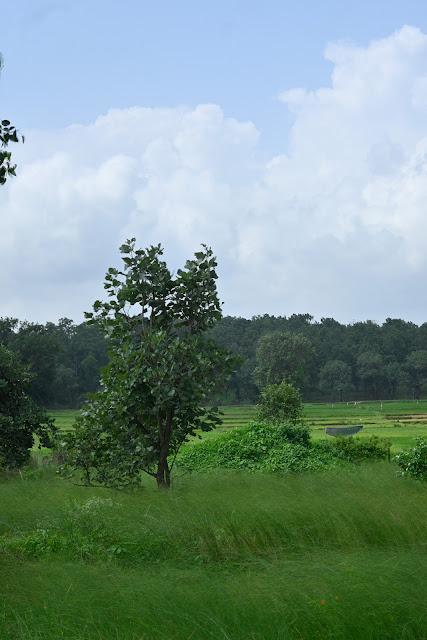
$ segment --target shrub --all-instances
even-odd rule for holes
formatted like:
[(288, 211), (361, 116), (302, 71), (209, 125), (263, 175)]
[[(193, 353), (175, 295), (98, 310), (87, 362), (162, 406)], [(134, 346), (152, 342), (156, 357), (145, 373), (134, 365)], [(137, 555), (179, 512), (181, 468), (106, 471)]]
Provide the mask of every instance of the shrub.
[(410, 475), (415, 478), (426, 481), (427, 479), (427, 440), (421, 437), (415, 438), (416, 444), (410, 451), (399, 454), (394, 457), (394, 461), (399, 465), (400, 469), (401, 475), (406, 476)]
[(297, 471), (319, 469), (337, 465), (337, 461), (332, 454), (316, 446), (309, 446), (309, 435), (308, 428), (304, 425), (295, 425), (287, 423), (275, 426), (264, 423), (252, 423), (245, 427), (234, 429), (217, 437), (191, 446), (181, 453), (177, 461), (177, 465), (193, 470), (220, 468), (237, 469), (244, 469), (254, 471)]
[(333, 440), (326, 443), (325, 449), (329, 449), (334, 455), (349, 462), (355, 463), (359, 463), (363, 461), (370, 461), (387, 459), (391, 443), (390, 439), (379, 437), (374, 435), (367, 438), (355, 438), (351, 436), (338, 437)]

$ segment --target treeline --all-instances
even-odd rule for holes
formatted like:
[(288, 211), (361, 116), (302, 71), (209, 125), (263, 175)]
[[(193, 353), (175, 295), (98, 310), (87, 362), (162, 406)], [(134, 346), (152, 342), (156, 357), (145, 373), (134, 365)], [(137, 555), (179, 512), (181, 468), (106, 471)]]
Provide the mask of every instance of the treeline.
[(387, 319), (381, 326), (371, 320), (344, 325), (331, 318), (323, 318), (318, 322), (309, 314), (295, 314), (289, 317), (256, 316), (249, 320), (244, 318), (226, 317), (211, 332), (217, 342), (240, 353), (244, 359), (242, 366), (234, 373), (223, 399), (224, 403), (251, 403), (257, 401), (259, 390), (256, 383), (277, 382), (284, 377), (296, 383), (302, 392), (305, 401), (339, 401), (351, 399), (388, 399), (410, 397), (419, 397), (427, 391), (427, 322), (420, 326), (400, 319)]
[[(316, 322), (310, 314), (299, 314), (288, 317), (256, 316), (251, 319), (226, 316), (211, 332), (212, 338), (219, 344), (241, 355), (242, 363), (235, 371), (225, 392), (212, 400), (224, 404), (250, 404), (258, 401), (261, 386), (286, 379), (300, 388), (306, 401), (342, 401), (357, 399), (391, 399), (399, 397), (419, 397), (427, 392), (427, 322), (420, 326), (400, 319), (388, 319), (381, 325), (371, 321), (360, 322), (344, 325), (328, 317)], [(34, 400), (42, 407), (81, 407), (88, 393), (98, 390), (100, 369), (108, 363), (107, 340), (97, 327), (86, 323), (76, 324), (66, 317), (57, 323), (36, 324), (3, 317), (0, 321), (0, 343), (17, 353), (22, 363), (29, 364), (35, 375), (30, 392)]]
[(0, 318), (0, 343), (18, 355), (21, 363), (30, 365), (31, 371), (36, 374), (32, 381), (29, 393), (39, 406), (46, 408), (64, 407), (71, 408), (79, 408), (84, 402), (88, 392), (95, 392), (99, 388), (100, 368), (108, 363), (107, 340), (98, 328), (84, 323), (77, 325), (71, 320), (66, 318), (59, 320), (58, 324), (50, 323), (42, 324), (22, 322), (14, 318)]

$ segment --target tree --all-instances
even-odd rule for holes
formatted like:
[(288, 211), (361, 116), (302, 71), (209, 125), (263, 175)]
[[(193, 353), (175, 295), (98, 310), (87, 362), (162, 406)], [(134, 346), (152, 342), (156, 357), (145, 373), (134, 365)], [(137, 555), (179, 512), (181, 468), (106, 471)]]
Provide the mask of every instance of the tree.
[(36, 403), (46, 408), (52, 405), (53, 387), (56, 375), (56, 366), (57, 356), (60, 349), (60, 344), (57, 336), (53, 334), (43, 325), (34, 323), (23, 322), (20, 327), (18, 332), (14, 334), (8, 345), (10, 349), (18, 353), (21, 361), (27, 364), (31, 365), (31, 370), (36, 374), (33, 378), (29, 390), (30, 395), (32, 396)]
[(260, 338), (256, 352), (257, 366), (254, 371), (254, 377), (256, 382), (261, 389), (272, 384), (279, 384), (284, 380), (301, 389), (307, 383), (307, 370), (314, 357), (315, 353), (310, 341), (304, 336), (287, 332), (275, 331)]
[(378, 398), (384, 381), (384, 364), (381, 354), (374, 352), (368, 351), (360, 354), (357, 359), (357, 372), (358, 376), (363, 383), (367, 392), (371, 394), (374, 398)]
[(297, 424), (302, 422), (303, 405), (301, 393), (291, 385), (283, 381), (280, 385), (274, 384), (267, 387), (261, 392), (259, 401), (258, 412), (258, 418), (262, 421), (272, 424), (278, 424), (288, 422), (293, 424)]
[(329, 393), (334, 397), (338, 396), (341, 403), (344, 395), (343, 394), (354, 389), (352, 381), (352, 374), (350, 366), (346, 363), (340, 360), (331, 360), (321, 369), (319, 379), (319, 385), (320, 389)]
[(421, 386), (424, 382), (427, 375), (427, 350), (420, 350), (414, 351), (409, 354), (406, 360), (406, 367), (410, 377), (410, 383), (412, 387), (414, 398), (419, 398)]
[(52, 419), (43, 411), (38, 408), (27, 392), (28, 387), (33, 377), (28, 367), (21, 365), (15, 354), (0, 344), (0, 464), (7, 468), (18, 468), (27, 462), (34, 443), (34, 436), (38, 435), (40, 446), (51, 446), (56, 432)]
[(160, 257), (163, 251), (160, 245), (135, 251), (135, 239), (130, 239), (120, 248), (124, 264), (123, 272), (110, 267), (104, 281), (110, 302), (95, 301), (93, 313), (86, 314), (90, 323), (97, 323), (109, 337), (109, 365), (103, 370), (101, 390), (94, 395), (84, 410), (74, 433), (69, 436), (67, 446), (70, 466), (84, 469), (86, 482), (117, 486), (138, 484), (143, 472), (155, 477), (159, 488), (170, 487), (170, 473), (176, 454), (185, 440), (198, 429), (205, 431), (212, 429), (220, 422), (217, 409), (207, 409), (202, 406), (208, 395), (227, 381), (237, 361), (227, 350), (218, 346), (205, 333), (222, 317), (216, 287), (216, 262), (211, 250), (206, 247), (173, 276)]
[[(11, 157), (11, 152), (7, 150), (7, 148), (10, 142), (19, 142), (19, 138), (17, 130), (10, 122), (11, 121), (5, 119), (0, 121), (0, 185), (5, 184), (8, 176), (15, 176), (16, 165), (12, 164)], [(3, 66), (3, 59), (0, 52), (0, 71)], [(24, 136), (20, 136), (23, 143), (24, 141)]]

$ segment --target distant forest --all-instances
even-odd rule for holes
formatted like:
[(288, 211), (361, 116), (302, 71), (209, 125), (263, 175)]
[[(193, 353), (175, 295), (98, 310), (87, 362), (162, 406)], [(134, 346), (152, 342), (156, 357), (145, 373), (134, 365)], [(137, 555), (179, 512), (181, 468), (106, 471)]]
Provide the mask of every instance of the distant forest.
[[(241, 355), (242, 363), (233, 374), (228, 386), (222, 394), (209, 400), (219, 404), (248, 404), (257, 402), (260, 388), (264, 384), (285, 378), (299, 386), (305, 401), (339, 401), (420, 397), (427, 391), (427, 322), (419, 326), (400, 319), (388, 319), (381, 325), (368, 321), (344, 325), (329, 317), (316, 322), (310, 314), (295, 314), (289, 317), (259, 316), (248, 319), (226, 316), (211, 332), (212, 338), (219, 344)], [(108, 363), (107, 340), (96, 326), (84, 323), (76, 325), (71, 319), (62, 319), (57, 323), (35, 324), (11, 318), (0, 318), (0, 342), (18, 354), (22, 363), (29, 364), (36, 375), (32, 383), (31, 395), (39, 405), (46, 408), (65, 407), (80, 407), (85, 401), (88, 392), (95, 392), (99, 386), (100, 368)], [(292, 350), (292, 358), (287, 357)]]

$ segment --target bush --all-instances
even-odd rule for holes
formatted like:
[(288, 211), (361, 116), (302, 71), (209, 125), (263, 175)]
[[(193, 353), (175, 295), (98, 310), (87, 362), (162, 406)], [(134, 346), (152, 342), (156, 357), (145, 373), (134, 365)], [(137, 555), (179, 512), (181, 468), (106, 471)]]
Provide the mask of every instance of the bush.
[(287, 440), (289, 443), (298, 444), (308, 447), (311, 443), (310, 438), (310, 431), (309, 427), (305, 424), (293, 424), (288, 422), (284, 422), (286, 423), (277, 424), (277, 435), (280, 440)]
[(278, 424), (288, 422), (295, 424), (302, 422), (303, 403), (301, 393), (291, 385), (283, 381), (280, 385), (274, 384), (267, 387), (261, 392), (258, 407), (258, 416), (259, 420), (272, 424)]
[(295, 425), (288, 423), (273, 426), (265, 423), (252, 423), (245, 427), (234, 429), (215, 438), (188, 447), (180, 455), (177, 461), (178, 466), (193, 470), (220, 468), (237, 469), (244, 469), (254, 471), (296, 471), (322, 469), (337, 465), (337, 459), (330, 453), (316, 446), (310, 446), (308, 428), (304, 425)]
[(426, 481), (427, 479), (427, 440), (421, 437), (415, 438), (416, 444), (410, 451), (399, 454), (394, 457), (394, 461), (399, 465), (401, 474), (403, 476), (407, 476), (409, 475), (415, 478)]
[(359, 463), (363, 461), (370, 461), (387, 459), (391, 443), (390, 439), (379, 437), (374, 435), (368, 438), (355, 438), (351, 436), (337, 437), (333, 441), (329, 441), (322, 445), (325, 450), (329, 450), (337, 457), (352, 463)]

